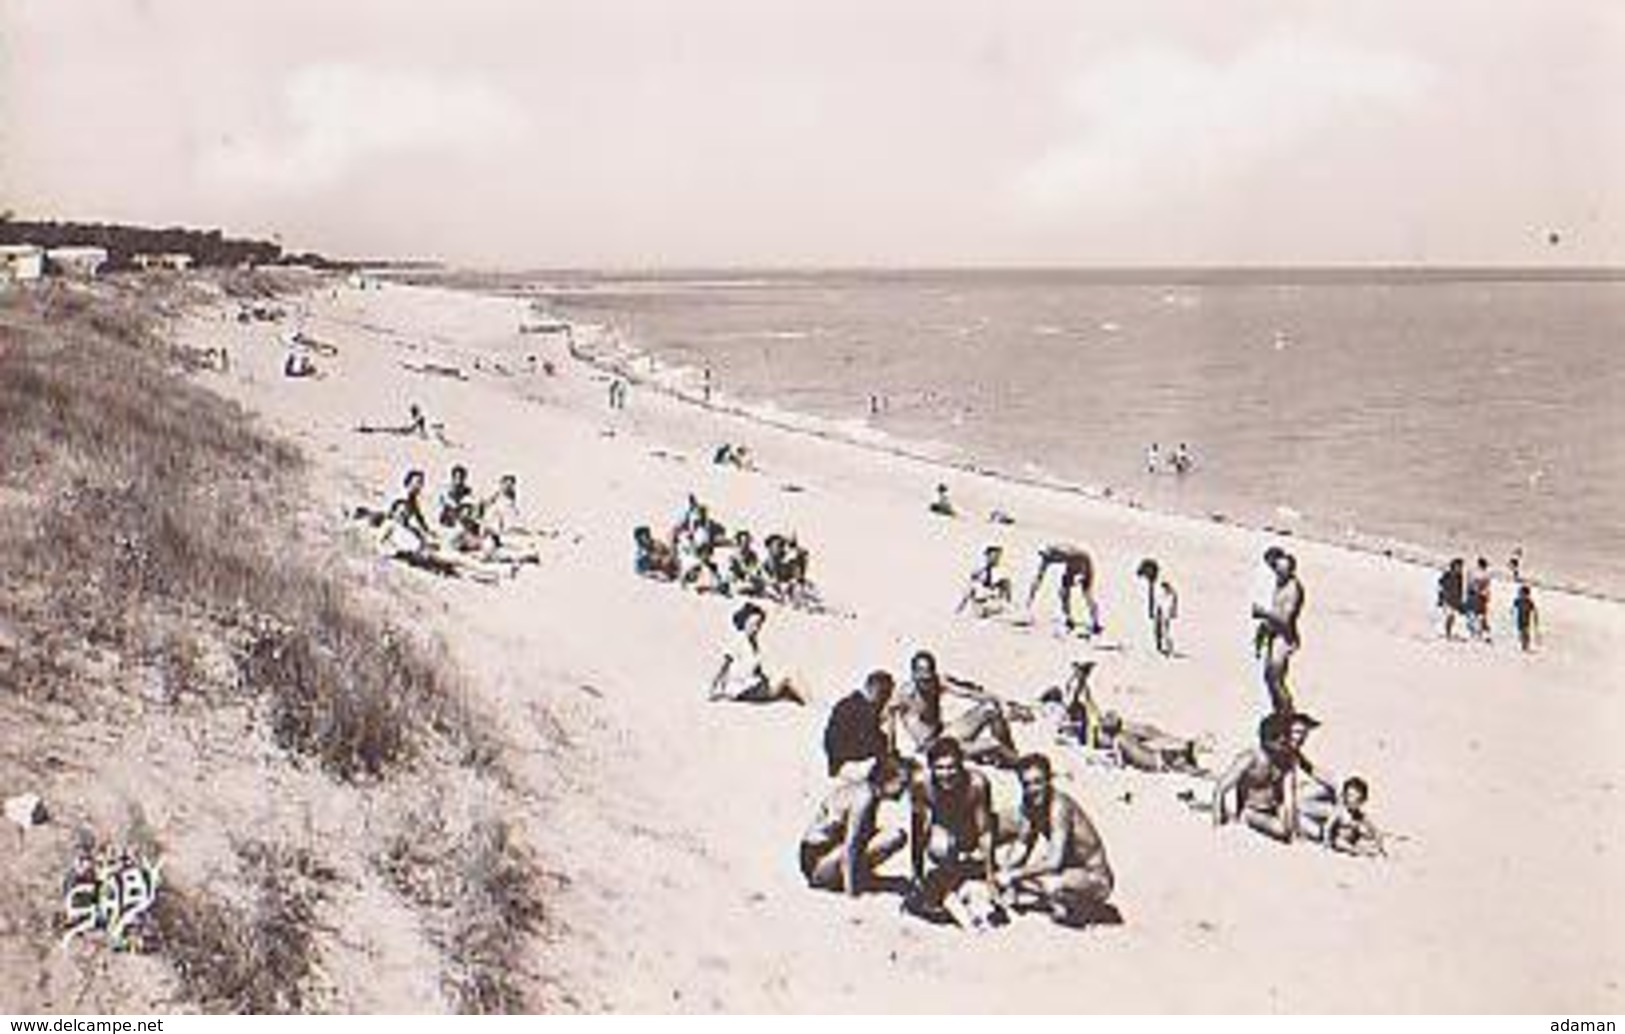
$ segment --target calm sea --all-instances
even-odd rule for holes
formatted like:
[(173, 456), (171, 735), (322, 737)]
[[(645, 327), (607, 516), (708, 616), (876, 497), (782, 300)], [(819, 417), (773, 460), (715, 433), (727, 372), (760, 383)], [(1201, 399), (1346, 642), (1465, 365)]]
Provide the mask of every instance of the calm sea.
[[(714, 276), (536, 276), (522, 287), (555, 313), (608, 327), (623, 346), (648, 352), (670, 367), (711, 370), (718, 392), (909, 440), (940, 443), (959, 459), (1028, 477), (1044, 477), (1130, 496), (1158, 508), (1284, 527), (1321, 537), (1491, 558), (1498, 568), (1517, 546), (1532, 577), (1625, 597), (1625, 282), (1615, 279), (1500, 279), (1442, 274), (1145, 276), (1074, 273), (957, 272)], [(1147, 473), (1145, 452), (1154, 441), (1167, 450), (1185, 442), (1197, 461), (1189, 476)]]

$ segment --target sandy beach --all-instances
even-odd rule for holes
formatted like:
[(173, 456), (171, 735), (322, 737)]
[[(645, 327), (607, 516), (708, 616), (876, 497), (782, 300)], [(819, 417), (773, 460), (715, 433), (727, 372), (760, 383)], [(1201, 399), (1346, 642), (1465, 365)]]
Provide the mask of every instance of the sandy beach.
[[(1370, 781), (1374, 821), (1394, 834), (1387, 860), (1355, 859), (1213, 825), (1178, 796), (1208, 783), (1091, 765), (1039, 723), (1017, 726), (1018, 743), (1052, 754), (1061, 783), (1100, 827), (1115, 873), (1123, 925), (1068, 931), (1031, 916), (981, 938), (905, 917), (889, 894), (850, 899), (806, 890), (795, 863), (796, 840), (828, 785), (819, 743), (827, 708), (877, 666), (901, 675), (916, 648), (1009, 698), (1032, 701), (1081, 658), (1099, 662), (1093, 683), (1103, 707), (1216, 743), (1210, 767), (1246, 748), (1266, 701), (1250, 646), (1249, 594), (1270, 536), (1258, 531), (1138, 510), (772, 428), (633, 385), (627, 410), (608, 410), (605, 375), (569, 355), (563, 334), (520, 335), (520, 301), (385, 283), (382, 287), (322, 286), (300, 301), (304, 330), (337, 348), (314, 380), (285, 380), (275, 326), (237, 323), (225, 309), (190, 318), (179, 328), (192, 346), (227, 348), (230, 370), (197, 375), (302, 447), (336, 527), (352, 506), (385, 502), (408, 467), (424, 468), (435, 491), (454, 462), (467, 465), (480, 492), (512, 472), (531, 523), (551, 529), (538, 564), (495, 586), (446, 580), (379, 559), (368, 584), (411, 602), (423, 627), (442, 635), (509, 747), (532, 847), (558, 881), (548, 901), (551, 930), (537, 962), (556, 1009), (589, 1011), (1534, 1012), (1575, 1014), (1625, 1011), (1625, 760), (1610, 747), (1625, 734), (1625, 608), (1606, 601), (1542, 592), (1543, 642), (1521, 654), (1507, 620), (1508, 586), (1496, 584), (1493, 646), (1441, 641), (1434, 618), (1434, 570), (1311, 542), (1292, 542), (1309, 599), (1292, 679), (1301, 707), (1323, 720), (1309, 751), (1325, 770)], [(729, 528), (794, 532), (807, 547), (829, 614), (771, 608), (762, 640), (769, 663), (811, 690), (809, 708), (708, 705), (704, 691), (726, 641), (732, 602), (638, 579), (631, 571), (631, 528), (674, 524), (692, 492)], [(1106, 634), (1094, 644), (1056, 632), (1052, 581), (1031, 628), (955, 615), (954, 606), (983, 545), (999, 542), (1021, 590), (1044, 543), (1075, 542), (1094, 552)], [(1181, 590), (1177, 658), (1156, 655), (1134, 566), (1154, 555)], [(397, 423), (415, 401), (450, 442), (355, 433), (357, 423)], [(758, 471), (713, 465), (710, 453), (722, 441), (749, 445)], [(961, 516), (942, 520), (926, 510), (936, 483), (947, 482)], [(528, 351), (555, 366), (552, 377), (511, 360)], [(1014, 806), (1012, 783), (995, 779), (1001, 805)], [(355, 551), (371, 550), (370, 533), (355, 525)], [(986, 520), (995, 508), (1015, 517), (1008, 527)]]

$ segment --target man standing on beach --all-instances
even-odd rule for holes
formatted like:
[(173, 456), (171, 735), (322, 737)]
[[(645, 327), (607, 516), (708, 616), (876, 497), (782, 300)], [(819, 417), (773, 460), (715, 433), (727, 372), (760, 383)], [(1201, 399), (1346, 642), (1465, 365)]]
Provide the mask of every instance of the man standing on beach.
[(1254, 604), (1251, 615), (1259, 622), (1258, 643), (1262, 646), (1263, 662), (1263, 679), (1275, 714), (1290, 715), (1293, 711), (1293, 700), (1287, 685), (1287, 677), (1291, 660), (1301, 644), (1298, 623), (1304, 603), (1304, 590), (1296, 575), (1296, 561), (1292, 554), (1274, 547), (1265, 555), (1274, 575), (1276, 585), (1269, 605)]
[(1464, 561), (1460, 557), (1452, 559), (1438, 580), (1437, 593), (1437, 605), (1441, 614), (1444, 637), (1448, 640), (1453, 640), (1456, 616), (1464, 611), (1465, 603), (1465, 584)]
[(1026, 607), (1029, 612), (1049, 569), (1053, 566), (1061, 567), (1061, 580), (1059, 590), (1059, 601), (1068, 634), (1077, 628), (1072, 606), (1072, 595), (1075, 588), (1082, 597), (1087, 610), (1086, 636), (1099, 635), (1103, 629), (1099, 616), (1099, 608), (1092, 591), (1094, 570), (1092, 558), (1086, 550), (1071, 545), (1051, 544), (1039, 551), (1039, 566), (1027, 594)]

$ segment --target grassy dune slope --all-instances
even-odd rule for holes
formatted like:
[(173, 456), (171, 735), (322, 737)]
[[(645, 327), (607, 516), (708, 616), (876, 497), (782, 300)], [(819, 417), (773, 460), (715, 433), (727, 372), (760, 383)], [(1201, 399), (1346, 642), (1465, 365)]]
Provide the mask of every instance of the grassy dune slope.
[[(264, 292), (258, 281), (184, 287), (145, 281), (43, 289), (0, 297), (0, 611), (0, 795), (40, 793), (51, 821), (24, 832), (7, 824), (0, 873), (14, 892), (0, 899), (0, 1011), (452, 1009), (496, 1012), (535, 1006), (534, 981), (515, 961), (541, 920), (533, 865), (503, 822), (504, 778), (496, 743), (470, 708), (443, 650), (409, 632), (386, 600), (362, 599), (342, 584), (343, 547), (310, 531), (300, 455), (262, 432), (237, 408), (187, 383), (179, 372), (202, 358), (166, 343), (163, 318), (225, 291)], [(137, 847), (163, 858), (164, 874), (146, 953), (115, 952), (90, 936), (61, 947), (61, 886), (76, 852), (95, 843)]]

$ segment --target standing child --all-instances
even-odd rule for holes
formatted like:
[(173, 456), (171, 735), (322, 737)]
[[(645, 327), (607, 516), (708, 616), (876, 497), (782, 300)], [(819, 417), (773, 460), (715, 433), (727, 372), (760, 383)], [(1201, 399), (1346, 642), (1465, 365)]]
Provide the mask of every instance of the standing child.
[(1538, 609), (1533, 599), (1530, 587), (1527, 583), (1519, 584), (1512, 606), (1514, 620), (1522, 651), (1529, 652), (1539, 631), (1539, 616)]

